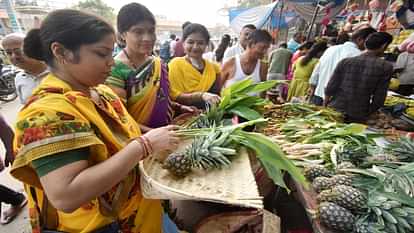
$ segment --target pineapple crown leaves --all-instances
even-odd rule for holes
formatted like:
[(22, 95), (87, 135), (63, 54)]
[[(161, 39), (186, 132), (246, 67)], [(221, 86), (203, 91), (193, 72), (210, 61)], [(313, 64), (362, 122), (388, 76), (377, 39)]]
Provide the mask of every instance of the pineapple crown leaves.
[(398, 157), (400, 161), (410, 162), (414, 162), (414, 140), (408, 137), (401, 137), (398, 141), (391, 143), (387, 144), (386, 148), (385, 146), (385, 151), (386, 151)]
[(410, 173), (407, 174), (407, 170), (409, 172), (414, 168), (414, 164), (408, 164), (400, 167), (396, 167), (374, 166), (370, 169), (344, 169), (346, 170), (359, 175), (355, 179), (355, 185), (365, 189), (369, 192), (370, 197), (380, 194), (385, 197), (389, 199), (398, 201), (414, 208), (414, 176)]

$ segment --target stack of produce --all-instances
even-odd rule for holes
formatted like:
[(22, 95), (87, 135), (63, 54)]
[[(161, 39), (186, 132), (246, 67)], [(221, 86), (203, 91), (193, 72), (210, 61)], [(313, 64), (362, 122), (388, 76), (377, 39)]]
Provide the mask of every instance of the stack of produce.
[(371, 115), (367, 121), (367, 125), (375, 129), (386, 129), (384, 130), (391, 129), (396, 129), (406, 131), (411, 131), (413, 130), (413, 126), (407, 122), (401, 119), (394, 118), (391, 114), (389, 114), (382, 112), (378, 112), (376, 113)]
[(303, 173), (312, 186), (317, 196), (318, 206), (314, 213), (323, 225), (338, 232), (375, 233), (414, 232), (413, 210), (414, 206), (414, 140), (404, 137), (397, 141), (389, 144), (384, 148), (376, 145), (374, 138), (381, 136), (380, 134), (366, 133), (366, 126), (359, 124), (344, 124), (320, 114), (317, 110), (307, 111), (290, 110), (284, 111), (282, 106), (267, 106), (265, 113), (268, 117), (275, 116), (276, 119), (270, 122), (263, 132), (271, 137), (274, 142), (278, 143), (290, 159), (294, 160), (297, 165), (304, 166)]
[(405, 104), (407, 107), (406, 111), (405, 109), (405, 114), (414, 119), (414, 99), (405, 98), (394, 96), (387, 96), (387, 97), (384, 104), (386, 106), (392, 106), (398, 104)]

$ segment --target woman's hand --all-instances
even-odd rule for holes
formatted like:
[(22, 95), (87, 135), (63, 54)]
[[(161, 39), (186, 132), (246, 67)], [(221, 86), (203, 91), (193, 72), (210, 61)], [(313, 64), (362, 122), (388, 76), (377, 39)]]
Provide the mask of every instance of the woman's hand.
[(183, 113), (198, 113), (199, 111), (196, 107), (192, 106), (182, 105), (180, 107), (180, 112)]
[(176, 133), (175, 132), (179, 127), (174, 125), (170, 125), (164, 127), (153, 129), (149, 131), (145, 134), (144, 135), (149, 141), (152, 147), (154, 155), (164, 151), (172, 151), (176, 149), (180, 141), (180, 139)]
[(205, 103), (213, 104), (217, 104), (221, 101), (221, 97), (215, 94), (210, 93), (206, 92), (204, 92), (201, 97), (203, 101), (207, 102)]

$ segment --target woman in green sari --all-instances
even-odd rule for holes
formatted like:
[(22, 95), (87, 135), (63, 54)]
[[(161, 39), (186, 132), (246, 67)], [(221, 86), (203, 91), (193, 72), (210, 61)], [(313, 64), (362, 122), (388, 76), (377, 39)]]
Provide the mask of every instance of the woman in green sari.
[(167, 125), (171, 120), (173, 115), (173, 111), (187, 112), (192, 110), (191, 108), (172, 102), (170, 98), (170, 86), (168, 78), (168, 73), (165, 66), (158, 57), (153, 57), (152, 52), (156, 39), (155, 28), (156, 24), (154, 15), (144, 6), (138, 3), (131, 3), (122, 7), (118, 13), (117, 22), (118, 31), (126, 46), (115, 58), (115, 64), (112, 70), (111, 76), (105, 82), (125, 101), (128, 111), (139, 124), (142, 130), (146, 131), (149, 129)]

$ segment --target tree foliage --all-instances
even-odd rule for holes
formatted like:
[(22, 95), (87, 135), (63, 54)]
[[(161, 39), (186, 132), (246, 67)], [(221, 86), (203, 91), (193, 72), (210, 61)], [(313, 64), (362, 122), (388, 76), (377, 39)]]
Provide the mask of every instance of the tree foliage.
[(102, 17), (112, 23), (115, 21), (115, 15), (114, 10), (113, 8), (109, 6), (101, 0), (83, 0), (78, 3), (74, 8), (80, 10), (92, 13), (101, 17)]
[(268, 4), (272, 2), (271, 0), (238, 0), (238, 6), (242, 8), (249, 8)]

